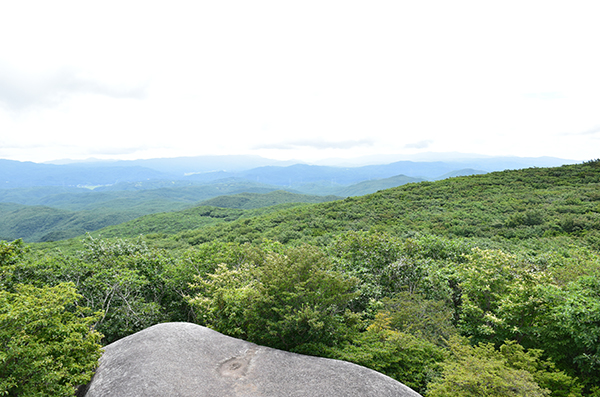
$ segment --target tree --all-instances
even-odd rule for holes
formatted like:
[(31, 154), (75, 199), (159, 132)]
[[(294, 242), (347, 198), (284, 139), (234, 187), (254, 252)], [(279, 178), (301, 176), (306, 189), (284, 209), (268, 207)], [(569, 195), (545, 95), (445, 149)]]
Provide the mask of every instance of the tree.
[(337, 359), (349, 361), (372, 369), (385, 374), (405, 384), (420, 393), (425, 393), (427, 384), (437, 375), (440, 369), (439, 363), (443, 361), (445, 357), (444, 349), (420, 337), (396, 330), (391, 327), (391, 320), (385, 312), (379, 312), (364, 332), (355, 334), (350, 341), (339, 346), (330, 349), (328, 356)]
[(0, 241), (0, 266), (6, 266), (14, 264), (17, 261), (27, 252), (27, 248), (21, 239), (18, 239), (11, 242)]
[(200, 321), (220, 332), (249, 340), (256, 343), (291, 351), (310, 353), (322, 346), (332, 346), (345, 337), (348, 318), (345, 314), (346, 307), (354, 295), (351, 291), (357, 281), (333, 270), (332, 263), (324, 253), (312, 246), (289, 247), (279, 246), (269, 247), (265, 258), (232, 267), (223, 264), (213, 273), (205, 277), (198, 277), (195, 287), (198, 293), (188, 301), (198, 310)]
[(0, 288), (6, 288), (10, 286), (13, 280), (14, 267), (23, 257), (28, 250), (21, 239), (19, 239), (12, 242), (0, 241)]
[(448, 306), (446, 302), (426, 299), (421, 294), (411, 294), (405, 292), (396, 294), (393, 298), (384, 298), (381, 303), (382, 307), (381, 314), (386, 316), (389, 320), (389, 325), (392, 329), (418, 337), (438, 346), (446, 346), (448, 340), (453, 336), (457, 335), (458, 333), (452, 322), (452, 310)]
[(160, 322), (169, 320), (164, 305), (167, 293), (164, 281), (161, 276), (164, 267), (170, 260), (169, 256), (158, 250), (149, 248), (143, 240), (131, 241), (118, 239), (112, 240), (95, 239), (88, 235), (84, 242), (85, 250), (79, 253), (79, 257), (69, 259), (61, 265), (61, 281), (69, 281), (75, 284), (85, 305), (102, 313), (97, 325), (98, 330), (104, 334), (104, 343), (109, 343)]
[(379, 300), (386, 292), (390, 285), (388, 266), (398, 260), (402, 252), (402, 248), (400, 240), (384, 233), (349, 232), (337, 238), (329, 248), (330, 252), (336, 263), (338, 269), (360, 280), (358, 296), (352, 303), (353, 309), (359, 311), (364, 310), (372, 300)]
[[(180, 303), (183, 299), (167, 287), (163, 277), (164, 269), (172, 260), (169, 254), (161, 250), (150, 248), (141, 240), (136, 241), (95, 239), (89, 236), (84, 242), (85, 249), (75, 255), (66, 255), (59, 252), (51, 252), (44, 255), (29, 255), (11, 266), (7, 274), (5, 285), (7, 290), (12, 290), (13, 286), (20, 284), (29, 284), (37, 286), (53, 286), (66, 282), (73, 283), (81, 297), (80, 304), (102, 313), (95, 327), (104, 335), (103, 343), (109, 343), (157, 323), (171, 319), (168, 309), (180, 308), (172, 303), (175, 298)], [(174, 320), (180, 320), (177, 313)]]
[(428, 385), (429, 392), (428, 397), (454, 396), (458, 397), (485, 396), (512, 396), (534, 397), (539, 396), (566, 397), (581, 397), (582, 385), (574, 378), (562, 371), (556, 369), (552, 362), (542, 359), (543, 351), (534, 349), (527, 351), (514, 341), (508, 341), (497, 349), (490, 343), (483, 343), (473, 346), (469, 345), (465, 338), (451, 338), (449, 345), (451, 354), (448, 360), (442, 364), (442, 375)]
[(100, 340), (101, 334), (94, 330), (92, 324), (99, 318), (99, 313), (91, 314), (87, 309), (76, 305), (81, 296), (77, 294), (73, 285), (68, 283), (50, 287), (38, 288), (26, 285), (16, 285), (16, 292), (0, 291), (0, 394), (12, 396), (30, 395), (41, 396), (60, 396), (73, 395), (77, 386), (85, 384), (91, 379), (101, 353)]
[(580, 377), (588, 390), (600, 386), (600, 281), (597, 276), (584, 276), (562, 288), (554, 286), (547, 288), (547, 313), (540, 322), (539, 336), (546, 352), (563, 368)]
[(544, 353), (542, 350), (536, 349), (525, 350), (522, 346), (515, 341), (507, 341), (500, 347), (499, 351), (508, 366), (518, 370), (525, 370), (532, 374), (533, 377), (540, 387), (550, 390), (552, 397), (573, 397), (580, 396), (583, 388), (583, 386), (577, 379), (572, 377), (560, 370), (556, 369), (555, 365), (551, 360), (543, 359)]
[(442, 364), (442, 376), (429, 384), (427, 397), (472, 397), (477, 396), (488, 397), (541, 397), (550, 395), (550, 390), (542, 389), (536, 382), (533, 375), (525, 369), (514, 368), (507, 364), (506, 358), (499, 352), (495, 350), (493, 344), (481, 344), (472, 348), (462, 340), (456, 338), (451, 341), (450, 346), (452, 355), (450, 359)]
[(532, 337), (534, 332), (531, 328), (539, 316), (539, 312), (544, 306), (539, 303), (538, 287), (550, 282), (549, 275), (513, 255), (497, 250), (483, 250), (476, 247), (468, 257), (468, 261), (460, 265), (457, 271), (461, 293), (462, 304), (459, 324), (463, 333), (468, 336), (473, 337), (474, 342), (492, 341), (498, 344), (506, 339), (514, 338), (519, 340), (526, 337)]

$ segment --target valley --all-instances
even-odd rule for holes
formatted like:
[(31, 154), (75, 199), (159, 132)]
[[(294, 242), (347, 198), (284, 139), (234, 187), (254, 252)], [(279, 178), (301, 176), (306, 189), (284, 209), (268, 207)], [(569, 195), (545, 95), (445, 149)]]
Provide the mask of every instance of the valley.
[[(193, 322), (245, 341), (293, 352), (350, 361), (388, 375), (427, 397), (471, 395), (486, 389), (491, 395), (595, 397), (600, 389), (600, 317), (600, 160), (578, 164), (497, 171), (421, 181), (394, 176), (388, 188), (386, 179), (363, 181), (343, 188), (365, 194), (339, 195), (309, 195), (247, 180), (229, 179), (201, 185), (163, 181), (123, 182), (118, 190), (103, 188), (93, 192), (61, 187), (18, 188), (2, 192), (4, 198), (19, 199), (28, 204), (2, 202), (2, 214), (27, 214), (33, 222), (14, 221), (39, 242), (8, 238), (0, 242), (0, 341), (8, 348), (0, 373), (18, 377), (21, 390), (35, 390), (50, 377), (68, 389), (89, 380), (99, 356), (99, 347), (163, 322)], [(38, 356), (62, 364), (32, 376), (28, 374)], [(65, 340), (71, 340), (68, 351), (78, 359), (55, 355)], [(104, 217), (132, 215), (101, 226)], [(73, 233), (51, 235), (55, 224)], [(47, 313), (42, 327), (37, 323), (41, 312)], [(92, 230), (75, 229), (93, 221)], [(0, 379), (0, 387), (17, 389)], [(77, 376), (58, 369), (73, 368)]]

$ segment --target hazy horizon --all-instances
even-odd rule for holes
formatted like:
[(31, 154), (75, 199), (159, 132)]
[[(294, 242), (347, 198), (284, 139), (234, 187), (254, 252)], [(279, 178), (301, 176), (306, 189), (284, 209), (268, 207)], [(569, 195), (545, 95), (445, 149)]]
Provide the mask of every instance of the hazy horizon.
[[(32, 162), (40, 164), (66, 164), (89, 163), (107, 163), (124, 161), (165, 160), (204, 158), (241, 158), (248, 157), (283, 163), (298, 164), (331, 165), (338, 165), (342, 164), (355, 165), (384, 164), (401, 161), (424, 162), (462, 162), (472, 160), (512, 158), (517, 159), (543, 159), (564, 160), (565, 164), (570, 163), (576, 163), (593, 159), (580, 160), (549, 156), (495, 156), (472, 153), (444, 152), (437, 153), (433, 152), (424, 152), (411, 155), (402, 154), (370, 155), (342, 158), (344, 157), (335, 157), (315, 159), (311, 161), (290, 158), (281, 160), (253, 154), (237, 154), (184, 156), (167, 157), (134, 158), (128, 159), (110, 158), (106, 159), (91, 157), (79, 159), (65, 158), (42, 161), (20, 160), (13, 160), (23, 162)], [(6, 160), (11, 160), (11, 159), (0, 158)]]
[(277, 160), (295, 159), (306, 162), (374, 156), (416, 156), (430, 152), (465, 152), (490, 156), (551, 157), (581, 161), (596, 158), (600, 144), (600, 61), (594, 50), (600, 33), (595, 2), (560, 3), (507, 1), (500, 3), (472, 1), (380, 2), (308, 1), (294, 3), (276, 1), (182, 2), (165, 5), (136, 1), (108, 1), (96, 4), (59, 0), (52, 2), (26, 1), (0, 4), (0, 36), (11, 39), (0, 41), (0, 159), (43, 162), (57, 160), (166, 158), (207, 155), (254, 155)]

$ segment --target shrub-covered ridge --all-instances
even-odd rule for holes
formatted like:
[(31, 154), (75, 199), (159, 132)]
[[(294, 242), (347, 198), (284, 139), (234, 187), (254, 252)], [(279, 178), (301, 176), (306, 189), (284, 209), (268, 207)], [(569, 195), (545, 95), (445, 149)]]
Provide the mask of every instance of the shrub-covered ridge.
[[(76, 327), (81, 337), (71, 343), (83, 349), (99, 349), (97, 331), (103, 335), (102, 344), (111, 342), (156, 323), (167, 321), (191, 321), (257, 343), (298, 352), (348, 360), (378, 370), (406, 384), (426, 396), (598, 396), (600, 392), (600, 257), (598, 249), (599, 162), (590, 162), (582, 165), (506, 172), (409, 185), (365, 197), (315, 205), (301, 206), (179, 234), (176, 249), (159, 249), (151, 244), (159, 240), (104, 239), (88, 236), (77, 253), (47, 248), (27, 251), (20, 241), (0, 243), (0, 288), (8, 307), (19, 301), (27, 301), (32, 293), (52, 294), (53, 289), (68, 289), (73, 299), (63, 305), (53, 305), (48, 325), (61, 323)], [(45, 367), (43, 377), (66, 389), (45, 395), (65, 395), (86, 377), (59, 376), (55, 367)], [(5, 355), (0, 357), (1, 380), (27, 375), (25, 366), (9, 366)], [(17, 346), (24, 333), (4, 333), (3, 346)], [(21, 393), (13, 380), (2, 383), (8, 395)], [(62, 367), (79, 371), (72, 360)], [(560, 220), (569, 216), (573, 223)]]

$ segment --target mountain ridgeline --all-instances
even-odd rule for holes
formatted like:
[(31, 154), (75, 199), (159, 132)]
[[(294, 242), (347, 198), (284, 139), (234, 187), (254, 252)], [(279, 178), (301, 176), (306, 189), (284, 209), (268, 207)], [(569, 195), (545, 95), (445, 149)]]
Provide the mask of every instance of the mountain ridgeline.
[(344, 187), (367, 180), (391, 178), (399, 175), (428, 180), (443, 178), (453, 174), (476, 173), (531, 167), (545, 167), (562, 165), (573, 161), (551, 158), (520, 158), (508, 157), (468, 159), (459, 159), (452, 161), (415, 162), (411, 161), (399, 161), (387, 164), (356, 166), (320, 166), (277, 161), (251, 156), (204, 156), (198, 157), (125, 161), (79, 162), (63, 164), (44, 164), (6, 160), (0, 159), (0, 189), (7, 189), (40, 186), (73, 187), (87, 187), (114, 186), (132, 184), (137, 188), (157, 188), (157, 182), (172, 181), (194, 183), (205, 183), (230, 178), (242, 179), (269, 185), (299, 189), (305, 184), (327, 184), (340, 187)]
[[(401, 161), (384, 165), (372, 165), (351, 167), (293, 164), (249, 156), (205, 156), (185, 158), (106, 162), (86, 162), (59, 164), (45, 164), (0, 160), (0, 238), (7, 240), (21, 238), (29, 242), (50, 241), (71, 238), (109, 226), (123, 223), (150, 214), (183, 210), (199, 205), (232, 206), (224, 202), (231, 199), (218, 198), (218, 202), (203, 202), (218, 197), (242, 194), (264, 194), (284, 190), (296, 196), (271, 195), (262, 200), (252, 200), (254, 206), (265, 206), (296, 202), (316, 202), (314, 196), (323, 196), (329, 202), (335, 195), (339, 198), (364, 195), (405, 184), (481, 173), (528, 164), (533, 165), (566, 162), (562, 160), (546, 158), (532, 159), (505, 158), (489, 159), (476, 159), (448, 162), (421, 162)], [(251, 209), (247, 205), (238, 209)]]
[(376, 230), (402, 235), (420, 232), (452, 237), (465, 237), (515, 239), (531, 239), (567, 235), (583, 236), (590, 241), (600, 241), (600, 179), (594, 163), (554, 168), (534, 168), (454, 178), (433, 182), (413, 183), (359, 197), (353, 197), (318, 205), (300, 206), (264, 215), (182, 232), (170, 238), (193, 245), (216, 240), (227, 242), (257, 242), (265, 238), (283, 242), (327, 243), (332, 235), (359, 230)]
[[(0, 392), (11, 395), (68, 395), (90, 380), (101, 352), (100, 347), (162, 322), (192, 322), (246, 341), (283, 350), (353, 362), (391, 376), (426, 397), (485, 395), (531, 397), (598, 397), (600, 383), (600, 159), (579, 164), (547, 168), (528, 168), (410, 183), (358, 196), (308, 196), (279, 189), (266, 192), (236, 192), (232, 180), (228, 193), (189, 203), (178, 188), (132, 189), (125, 192), (165, 198), (177, 191), (183, 208), (148, 214), (71, 239), (26, 245), (20, 240), (0, 243), (0, 341), (7, 348), (0, 363)], [(53, 215), (35, 207), (5, 203), (3, 212), (25, 210), (48, 221)], [(53, 200), (89, 211), (84, 199), (72, 202), (56, 196)]]

